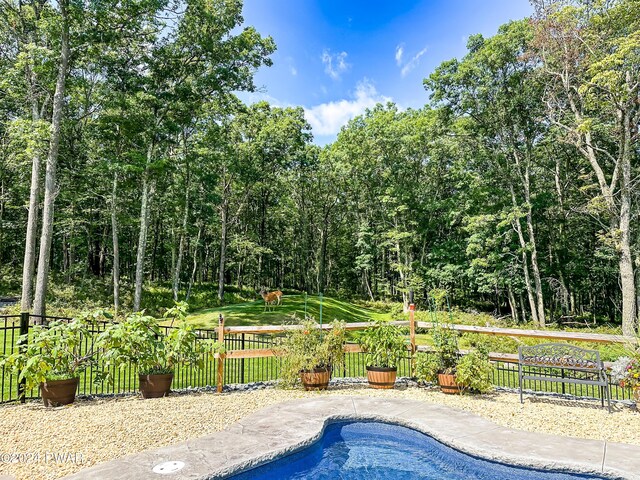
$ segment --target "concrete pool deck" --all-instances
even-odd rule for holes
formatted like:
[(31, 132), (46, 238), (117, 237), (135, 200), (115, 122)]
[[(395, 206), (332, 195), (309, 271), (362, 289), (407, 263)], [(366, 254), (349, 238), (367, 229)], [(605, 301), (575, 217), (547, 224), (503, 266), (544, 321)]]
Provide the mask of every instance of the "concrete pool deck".
[[(578, 472), (605, 475), (613, 478), (640, 479), (640, 447), (601, 440), (578, 439), (510, 429), (473, 414), (446, 406), (403, 399), (389, 399), (355, 396), (330, 396), (320, 398), (296, 400), (267, 407), (214, 434), (170, 446), (143, 452), (100, 464), (63, 478), (68, 480), (169, 479), (218, 479), (260, 465), (285, 454), (297, 451), (313, 443), (322, 435), (325, 425), (333, 421), (348, 420), (373, 420), (389, 422), (413, 428), (463, 452), (489, 459), (517, 465), (546, 469), (570, 470)], [(184, 466), (174, 473), (166, 473), (177, 463)], [(162, 464), (164, 473), (154, 473), (153, 468)]]

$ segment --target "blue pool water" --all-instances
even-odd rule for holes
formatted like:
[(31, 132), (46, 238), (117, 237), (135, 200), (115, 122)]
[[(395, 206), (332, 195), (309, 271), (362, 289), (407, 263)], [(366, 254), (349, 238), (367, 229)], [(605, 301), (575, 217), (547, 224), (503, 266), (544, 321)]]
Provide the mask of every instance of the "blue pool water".
[(543, 471), (512, 466), (485, 460), (464, 454), (412, 429), (395, 425), (375, 422), (334, 423), (327, 427), (322, 438), (317, 442), (301, 451), (232, 477), (233, 480), (245, 480), (270, 479), (274, 480), (297, 479), (319, 480), (326, 479), (360, 480), (383, 479), (403, 480), (416, 479), (455, 480), (557, 480), (596, 479), (601, 477), (571, 473)]

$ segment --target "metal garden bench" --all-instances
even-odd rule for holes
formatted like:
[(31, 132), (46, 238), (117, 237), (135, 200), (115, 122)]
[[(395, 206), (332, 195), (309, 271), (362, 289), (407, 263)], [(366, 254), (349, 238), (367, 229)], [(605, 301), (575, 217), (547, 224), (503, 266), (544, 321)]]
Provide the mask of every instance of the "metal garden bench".
[[(609, 412), (611, 412), (611, 396), (609, 383), (604, 365), (597, 350), (589, 350), (566, 344), (558, 343), (548, 343), (531, 346), (519, 346), (518, 353), (519, 360), (518, 365), (520, 400), (523, 404), (523, 384), (524, 380), (542, 381), (598, 386), (600, 390), (601, 403), (604, 408), (605, 395), (607, 400)], [(531, 373), (531, 367), (538, 369), (557, 369), (561, 370), (561, 376), (555, 376), (543, 375), (535, 371)], [(584, 373), (583, 378), (567, 377), (563, 374), (567, 370)]]

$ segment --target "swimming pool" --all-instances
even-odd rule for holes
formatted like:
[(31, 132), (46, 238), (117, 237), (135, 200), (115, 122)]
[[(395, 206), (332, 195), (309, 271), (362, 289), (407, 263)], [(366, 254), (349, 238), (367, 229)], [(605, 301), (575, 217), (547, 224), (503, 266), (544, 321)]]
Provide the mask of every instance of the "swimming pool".
[(278, 459), (256, 468), (230, 477), (234, 480), (283, 479), (341, 479), (348, 480), (383, 479), (403, 480), (416, 479), (451, 480), (555, 480), (600, 479), (605, 477), (574, 473), (544, 471), (507, 465), (470, 456), (445, 445), (424, 434), (406, 427), (378, 422), (359, 422), (330, 423), (319, 441), (299, 452)]

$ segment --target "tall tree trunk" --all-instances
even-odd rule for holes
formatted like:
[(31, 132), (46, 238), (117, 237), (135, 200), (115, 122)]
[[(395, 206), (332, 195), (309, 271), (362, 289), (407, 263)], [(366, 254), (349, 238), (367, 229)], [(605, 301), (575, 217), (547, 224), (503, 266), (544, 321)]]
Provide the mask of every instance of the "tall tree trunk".
[[(618, 248), (619, 254), (619, 269), (622, 297), (622, 323), (623, 333), (630, 336), (635, 335), (637, 331), (636, 290), (630, 246), (631, 189), (631, 161), (632, 151), (631, 136), (638, 125), (631, 121), (630, 110), (626, 109), (620, 112), (620, 123), (622, 138), (620, 144), (621, 151), (614, 167), (614, 174), (610, 186), (607, 182), (604, 171), (599, 163), (591, 132), (587, 131), (576, 137), (576, 146), (582, 154), (590, 163), (598, 181), (602, 196), (609, 210), (612, 219), (611, 224), (611, 232), (614, 236), (619, 238)], [(576, 125), (581, 125), (583, 121), (582, 111), (578, 107), (572, 96), (573, 91), (568, 89), (567, 93), (570, 107), (574, 115)], [(616, 185), (618, 171), (620, 175), (620, 202), (617, 206), (613, 193)], [(628, 71), (626, 75), (627, 85), (631, 84), (631, 76)], [(565, 88), (569, 84), (565, 80)], [(631, 111), (636, 106), (630, 106)]]
[(635, 336), (637, 329), (636, 294), (635, 282), (630, 243), (631, 192), (631, 184), (632, 180), (631, 165), (630, 119), (627, 113), (623, 118), (623, 126), (625, 133), (621, 162), (622, 172), (620, 190), (620, 215), (619, 230), (620, 238), (619, 242), (620, 252), (619, 261), (622, 295), (622, 327), (624, 336)]
[(371, 287), (369, 280), (369, 275), (367, 270), (363, 270), (363, 277), (366, 289), (371, 301), (375, 300)]
[(144, 272), (144, 265), (148, 231), (149, 223), (150, 199), (153, 189), (153, 185), (150, 176), (150, 165), (153, 157), (154, 149), (154, 141), (152, 140), (148, 148), (145, 170), (143, 174), (142, 195), (141, 201), (140, 222), (140, 227), (137, 251), (135, 275), (134, 300), (133, 310), (136, 312), (140, 310), (142, 291)]
[(396, 254), (397, 258), (398, 270), (400, 277), (401, 284), (403, 304), (403, 311), (404, 313), (408, 312), (409, 305), (408, 296), (407, 285), (407, 281), (406, 274), (404, 270), (405, 266), (402, 262), (401, 255), (401, 250), (399, 242), (396, 242), (395, 245)]
[(326, 264), (327, 242), (328, 231), (327, 230), (326, 222), (325, 221), (320, 229), (320, 236), (321, 238), (319, 255), (317, 283), (318, 293), (324, 293), (324, 289), (326, 284)]
[(193, 285), (195, 281), (198, 267), (198, 261), (197, 263), (199, 245), (203, 227), (199, 221), (199, 227), (197, 237), (194, 246), (193, 261), (193, 265), (189, 283), (186, 295), (185, 301), (188, 302), (191, 295)]
[(36, 249), (36, 242), (38, 218), (39, 177), (40, 163), (40, 158), (38, 154), (34, 154), (32, 161), (31, 183), (28, 215), (23, 266), (21, 305), (21, 311), (26, 312), (31, 310), (33, 279), (35, 269)]
[(228, 206), (227, 200), (225, 198), (220, 208), (221, 229), (220, 244), (219, 274), (218, 279), (218, 300), (223, 303), (224, 297), (224, 289), (225, 273), (227, 240)]
[[(265, 188), (262, 188), (260, 195), (260, 213), (259, 236), (259, 243), (260, 247), (266, 247), (266, 223), (267, 209), (268, 197), (269, 195)], [(264, 255), (264, 248), (259, 249), (257, 279), (258, 285), (263, 286)]]
[(178, 295), (180, 280), (180, 276), (182, 265), (186, 235), (189, 212), (189, 191), (190, 187), (189, 182), (189, 166), (187, 162), (186, 168), (185, 203), (181, 228), (177, 257), (173, 274), (173, 295), (174, 301), (178, 301)]
[(204, 258), (202, 264), (201, 274), (200, 279), (200, 283), (209, 281), (210, 263), (209, 259), (211, 250), (208, 242), (205, 242), (205, 249)]
[(508, 299), (511, 312), (512, 320), (513, 318), (514, 323), (518, 323), (518, 318), (517, 303), (512, 289), (510, 285), (507, 287), (508, 295)]
[(243, 260), (238, 260), (236, 284), (238, 289), (240, 293), (240, 295), (242, 295), (243, 283), (243, 275), (242, 277), (243, 269)]
[(514, 156), (519, 176), (522, 183), (524, 194), (524, 199), (527, 207), (526, 214), (526, 221), (529, 240), (528, 244), (531, 252), (531, 267), (533, 275), (535, 288), (536, 307), (539, 326), (544, 327), (546, 323), (541, 279), (540, 274), (537, 257), (537, 245), (535, 239), (532, 216), (532, 207), (530, 189), (530, 148), (527, 154), (527, 158), (524, 165), (520, 158), (518, 151), (514, 149)]
[(120, 306), (120, 264), (119, 243), (118, 232), (117, 209), (117, 196), (118, 176), (117, 172), (114, 171), (111, 200), (111, 220), (112, 234), (113, 256), (113, 300), (115, 317), (117, 318)]
[[(539, 324), (539, 322), (536, 303), (531, 285), (528, 262), (527, 252), (527, 248), (519, 218), (516, 218), (513, 223), (516, 231), (522, 252), (522, 259), (524, 279), (528, 298), (531, 311), (532, 319), (535, 324)], [(510, 185), (510, 190), (512, 201), (514, 208), (517, 208), (517, 203), (514, 190), (512, 185)]]
[(59, 4), (62, 20), (60, 63), (58, 68), (58, 72), (53, 102), (53, 108), (49, 148), (46, 165), (45, 188), (42, 227), (33, 312), (36, 315), (45, 315), (46, 309), (46, 298), (50, 260), (51, 246), (53, 234), (54, 206), (57, 185), (56, 172), (64, 105), (64, 97), (70, 52), (69, 39), (69, 21), (67, 9), (68, 0), (60, 0)]
[[(38, 206), (40, 187), (40, 178), (41, 155), (37, 150), (32, 157), (32, 165), (30, 191), (27, 225), (25, 243), (25, 250), (23, 262), (23, 269), (21, 303), (21, 311), (25, 312), (31, 310), (36, 257), (36, 246), (38, 219)], [(26, 76), (26, 81), (29, 86), (29, 99), (31, 106), (31, 113), (34, 132), (41, 117), (36, 90), (37, 78), (33, 69), (31, 63), (27, 63), (25, 74)], [(39, 20), (40, 12), (39, 8), (35, 6), (34, 13)], [(35, 63), (35, 59), (31, 58), (31, 62)], [(33, 44), (35, 42), (32, 37)]]
[(527, 319), (526, 312), (525, 303), (521, 292), (519, 295), (519, 302), (521, 313), (521, 317), (523, 322), (526, 322), (526, 317)]
[(187, 190), (185, 202), (186, 202), (184, 210), (183, 218), (177, 255), (173, 277), (173, 295), (174, 301), (178, 301), (178, 295), (180, 280), (180, 276), (183, 258), (188, 217), (188, 209), (189, 195)]
[[(163, 238), (163, 234), (164, 230), (162, 227), (162, 219), (159, 214), (156, 219), (154, 231), (155, 233), (153, 241), (152, 253), (151, 260), (151, 280), (154, 281), (160, 278), (162, 274), (161, 270), (157, 264), (158, 250), (160, 244), (164, 245)], [(173, 241), (172, 243), (172, 270), (173, 268), (174, 254)], [(173, 240), (173, 228), (171, 235)]]
[(529, 238), (529, 243), (531, 251), (531, 264), (534, 280), (538, 321), (539, 326), (544, 327), (546, 323), (541, 278), (537, 258), (537, 250), (534, 233), (532, 218), (531, 205), (527, 200), (528, 208), (526, 217), (527, 221), (527, 227)]

